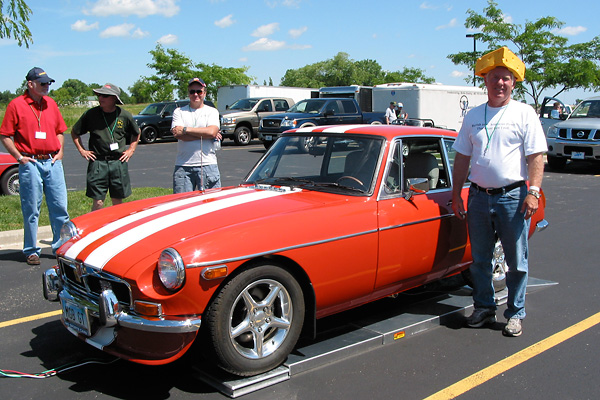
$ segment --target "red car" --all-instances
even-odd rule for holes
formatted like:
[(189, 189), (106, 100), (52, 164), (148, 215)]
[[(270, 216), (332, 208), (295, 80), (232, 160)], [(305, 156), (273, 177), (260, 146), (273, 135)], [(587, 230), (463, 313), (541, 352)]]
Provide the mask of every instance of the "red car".
[(19, 188), (18, 163), (13, 156), (8, 153), (0, 152), (0, 193), (7, 195), (19, 195)]
[[(195, 340), (215, 364), (232, 373), (244, 376), (265, 372), (283, 363), (301, 334), (313, 334), (317, 319), (465, 271), (472, 261), (465, 221), (455, 217), (450, 206), (455, 132), (432, 128), (362, 125), (303, 128), (285, 133), (262, 158), (239, 186), (212, 191), (180, 194), (131, 202), (97, 211), (74, 219), (63, 227), (64, 244), (57, 253), (58, 265), (44, 273), (44, 294), (47, 299), (62, 301), (62, 321), (69, 331), (94, 346), (116, 356), (143, 364), (164, 364), (183, 356)], [(545, 228), (543, 196), (531, 230)], [(496, 278), (502, 284), (505, 268), (499, 246)], [(462, 195), (466, 198), (469, 185), (465, 185)]]

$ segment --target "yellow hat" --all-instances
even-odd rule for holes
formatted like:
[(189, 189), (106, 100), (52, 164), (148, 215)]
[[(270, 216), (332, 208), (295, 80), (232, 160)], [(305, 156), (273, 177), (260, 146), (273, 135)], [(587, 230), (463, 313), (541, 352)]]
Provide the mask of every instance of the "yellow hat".
[(503, 47), (486, 54), (476, 60), (475, 75), (482, 77), (491, 70), (497, 67), (505, 67), (512, 72), (516, 79), (516, 81), (523, 81), (525, 76), (525, 65), (511, 50), (506, 47)]

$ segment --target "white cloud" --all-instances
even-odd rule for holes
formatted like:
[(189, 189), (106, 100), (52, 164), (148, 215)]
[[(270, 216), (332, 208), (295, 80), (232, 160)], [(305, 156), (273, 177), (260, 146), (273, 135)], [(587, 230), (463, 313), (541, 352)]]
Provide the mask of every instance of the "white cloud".
[(279, 6), (280, 4), (287, 7), (292, 8), (299, 8), (300, 4), (302, 0), (286, 0), (280, 1), (274, 0), (268, 1), (270, 0), (265, 0), (266, 5), (271, 8), (274, 8)]
[(279, 23), (270, 23), (272, 24), (263, 25), (256, 29), (251, 35), (255, 37), (258, 37), (263, 38), (272, 34), (276, 31), (279, 30)]
[(571, 26), (567, 27), (563, 27), (565, 28), (555, 30), (554, 32), (560, 35), (571, 36), (575, 36), (579, 34), (587, 31), (587, 28), (582, 26)]
[(290, 29), (289, 32), (290, 36), (294, 37), (292, 38), (297, 38), (306, 32), (308, 28), (305, 26), (302, 27), (297, 29)]
[(245, 51), (274, 51), (283, 49), (287, 44), (283, 41), (279, 41), (271, 40), (267, 38), (261, 38), (247, 46), (242, 49)]
[(248, 60), (248, 58), (246, 57), (242, 57), (237, 61), (243, 62), (247, 62)]
[(86, 20), (79, 20), (77, 21), (71, 25), (71, 29), (75, 31), (84, 32), (96, 29), (99, 29), (99, 23), (97, 22), (90, 24), (88, 24)]
[(436, 10), (440, 7), (431, 4), (427, 2), (424, 2), (420, 4), (420, 8), (423, 9), (432, 10)]
[(158, 39), (157, 42), (158, 43), (165, 45), (175, 44), (178, 43), (178, 36), (173, 34), (167, 34)]
[(133, 38), (137, 39), (142, 38), (148, 36), (149, 33), (143, 31), (139, 28), (135, 29), (134, 33), (130, 32), (135, 28), (134, 24), (125, 23), (123, 24), (109, 27), (100, 33), (101, 38), (121, 37), (128, 38)]
[(165, 17), (171, 17), (179, 13), (180, 7), (176, 5), (176, 0), (98, 0), (87, 8), (83, 8), (83, 13), (87, 15), (92, 15), (104, 17), (114, 15), (119, 15), (123, 16), (136, 15), (143, 18), (152, 15), (161, 15)]
[(453, 18), (449, 23), (445, 25), (441, 25), (435, 28), (435, 30), (440, 30), (455, 27), (457, 24), (458, 20), (455, 18)]
[(231, 18), (233, 18), (233, 14), (230, 14), (225, 17), (221, 19), (214, 22), (214, 23), (217, 27), (224, 28), (228, 27), (235, 23), (236, 21)]
[(467, 73), (455, 70), (450, 73), (451, 77), (456, 78), (460, 78), (464, 77), (468, 75)]

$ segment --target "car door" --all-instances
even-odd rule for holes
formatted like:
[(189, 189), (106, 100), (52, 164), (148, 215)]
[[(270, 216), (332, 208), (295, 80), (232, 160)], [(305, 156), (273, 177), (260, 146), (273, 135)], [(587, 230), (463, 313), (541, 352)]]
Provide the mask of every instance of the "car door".
[(158, 124), (159, 130), (161, 134), (161, 137), (172, 136), (170, 131), (173, 115), (174, 110), (177, 108), (177, 104), (175, 102), (171, 102), (166, 104), (161, 113), (161, 118)]
[(349, 99), (347, 100), (341, 100), (341, 108), (339, 117), (339, 123), (344, 124), (363, 124), (362, 116), (359, 112), (354, 101)]
[(264, 99), (259, 102), (256, 111), (258, 118), (250, 120), (252, 121), (253, 132), (257, 132), (261, 119), (274, 114), (272, 100), (270, 99)]
[[(399, 290), (419, 285), (443, 276), (450, 266), (461, 263), (464, 258), (467, 244), (467, 234), (466, 221), (455, 218), (451, 206), (452, 188), (448, 148), (439, 137), (426, 138), (425, 137), (396, 139), (392, 146), (380, 192), (378, 205), (379, 243), (379, 264), (376, 285), (377, 290), (396, 286)], [(411, 191), (408, 181), (417, 178), (426, 178), (427, 189), (422, 193)]]

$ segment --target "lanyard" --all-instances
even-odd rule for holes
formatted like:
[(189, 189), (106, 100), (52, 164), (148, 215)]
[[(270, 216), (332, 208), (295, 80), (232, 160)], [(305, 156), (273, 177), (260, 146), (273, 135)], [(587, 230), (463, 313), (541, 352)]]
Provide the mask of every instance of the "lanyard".
[(29, 106), (31, 110), (36, 118), (38, 122), (38, 128), (40, 132), (41, 130), (41, 120), (43, 108), (41, 102), (40, 105), (40, 112), (38, 116), (30, 103)]
[(489, 147), (491, 139), (495, 132), (497, 127), (503, 116), (505, 112), (508, 107), (508, 104), (505, 106), (503, 111), (495, 125), (493, 130), (491, 134), (489, 133), (487, 125), (488, 124), (487, 117), (487, 112), (488, 104), (486, 103), (485, 111), (484, 116), (485, 129), (487, 138), (487, 143), (486, 147), (484, 151), (484, 156), (485, 156)]
[(110, 127), (106, 119), (104, 111), (102, 111), (102, 114), (106, 125), (109, 131), (111, 137), (112, 143), (115, 143), (113, 132), (114, 132), (118, 119), (118, 114), (116, 109), (115, 111), (115, 120), (112, 129)]

